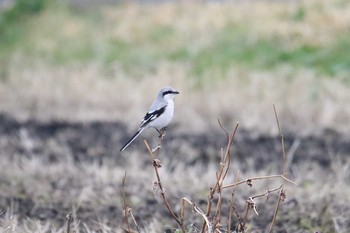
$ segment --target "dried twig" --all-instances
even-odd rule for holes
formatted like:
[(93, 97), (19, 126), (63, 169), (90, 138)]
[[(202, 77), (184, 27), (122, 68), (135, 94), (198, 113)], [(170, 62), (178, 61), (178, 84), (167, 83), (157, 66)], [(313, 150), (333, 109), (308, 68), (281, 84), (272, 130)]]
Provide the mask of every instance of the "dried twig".
[[(157, 181), (154, 184), (163, 200), (163, 202), (171, 216), (177, 223), (181, 229), (182, 232), (185, 232), (184, 221), (184, 214), (186, 203), (190, 204), (195, 212), (200, 214), (204, 220), (201, 232), (220, 232), (222, 212), (223, 198), (222, 193), (224, 189), (233, 188), (231, 201), (229, 201), (230, 207), (228, 222), (228, 231), (231, 231), (232, 212), (234, 211), (237, 217), (239, 225), (237, 230), (240, 231), (245, 232), (246, 224), (248, 220), (248, 215), (251, 208), (258, 216), (258, 208), (255, 198), (265, 197), (268, 198), (269, 194), (275, 192), (279, 191), (279, 197), (275, 209), (273, 218), (270, 227), (270, 232), (272, 232), (273, 225), (274, 225), (280, 204), (284, 200), (286, 196), (284, 188), (284, 183), (287, 182), (295, 184), (293, 181), (287, 178), (286, 167), (286, 155), (284, 142), (284, 138), (282, 134), (275, 106), (273, 106), (279, 133), (281, 140), (283, 161), (282, 162), (282, 172), (278, 175), (274, 175), (253, 177), (239, 181), (239, 171), (233, 183), (224, 185), (224, 181), (230, 168), (231, 158), (230, 150), (239, 124), (238, 122), (230, 135), (218, 119), (218, 123), (225, 133), (227, 138), (227, 145), (225, 150), (221, 149), (221, 157), (220, 166), (215, 175), (216, 180), (214, 186), (210, 188), (207, 203), (206, 211), (205, 213), (187, 198), (182, 198), (181, 203), (181, 210), (180, 217), (178, 217), (170, 206), (166, 197), (164, 188), (160, 180), (159, 169), (161, 166), (161, 161), (155, 158), (159, 155), (161, 144), (165, 134), (165, 129), (159, 131), (160, 135), (158, 144), (156, 148), (152, 150), (146, 140), (144, 142), (149, 152), (151, 158)], [(282, 179), (282, 183), (278, 188), (270, 189), (265, 192), (251, 196), (247, 199), (242, 221), (239, 214), (238, 214), (233, 202), (235, 189), (239, 185), (246, 183), (251, 187), (253, 181), (259, 180), (276, 179)], [(214, 216), (209, 217), (212, 210), (212, 206), (215, 193), (218, 193), (218, 200), (217, 202)], [(128, 211), (136, 223), (129, 207)], [(126, 204), (123, 205), (126, 209)], [(130, 226), (127, 227), (130, 231)]]
[(200, 208), (193, 203), (188, 199), (184, 197), (181, 201), (181, 210), (180, 219), (182, 223), (184, 220), (184, 211), (186, 204), (186, 202), (192, 206), (194, 212), (195, 212), (201, 215), (203, 218), (208, 228), (208, 232), (212, 232), (212, 226), (210, 222), (206, 216)]
[(278, 129), (279, 134), (281, 139), (282, 151), (283, 160), (282, 167), (282, 174), (286, 174), (286, 157), (285, 148), (284, 137), (282, 133), (281, 134), (281, 130), (279, 120), (276, 109), (274, 103), (273, 106), (275, 116)]
[(248, 214), (250, 207), (251, 207), (249, 202), (248, 201), (245, 209), (243, 222), (244, 223), (240, 224), (241, 228), (240, 230), (243, 232), (245, 232), (245, 226), (248, 218)]
[[(234, 194), (236, 187), (237, 186), (234, 186), (232, 192), (231, 197), (231, 201), (229, 201), (230, 207), (229, 213), (228, 226), (228, 232), (231, 232), (231, 227), (232, 215), (232, 211), (234, 208), (235, 212), (235, 213), (238, 219), (239, 222), (240, 220), (240, 219), (239, 215), (236, 210), (233, 203), (234, 203)], [(238, 181), (239, 177), (239, 171), (238, 169), (235, 179), (234, 183), (236, 183)]]
[(270, 226), (269, 231), (271, 233), (275, 222), (276, 218), (279, 208), (281, 202), (285, 200), (286, 196), (285, 192), (282, 188), (280, 192), (280, 193), (275, 209), (272, 221)]
[[(152, 160), (152, 165), (153, 165), (157, 180), (157, 186), (159, 187), (161, 196), (162, 196), (163, 202), (168, 210), (171, 216), (177, 223), (183, 232), (185, 232), (185, 229), (182, 221), (179, 219), (171, 208), (169, 204), (165, 195), (165, 191), (163, 187), (161, 182), (159, 173), (158, 168), (160, 167), (159, 160), (156, 160), (155, 156), (146, 140), (144, 140), (144, 142), (149, 152), (150, 156)], [(159, 147), (156, 151), (156, 153), (159, 153)], [(161, 143), (162, 138), (161, 137), (160, 141)], [(160, 146), (160, 143), (159, 144), (158, 146)]]
[[(208, 218), (211, 210), (212, 205), (212, 201), (214, 197), (215, 192), (217, 191), (221, 192), (223, 182), (227, 174), (229, 166), (230, 158), (230, 151), (231, 143), (232, 145), (237, 130), (239, 125), (239, 123), (237, 123), (230, 137), (227, 131), (222, 125), (220, 121), (218, 121), (219, 124), (226, 134), (228, 140), (225, 154), (224, 155), (223, 159), (220, 165), (219, 171), (216, 176), (216, 181), (214, 187), (211, 188), (208, 198), (208, 201), (206, 213), (206, 217)], [(204, 222), (202, 227), (202, 231), (200, 232), (204, 233), (206, 229), (206, 223)], [(220, 204), (218, 207), (222, 208), (221, 207)]]
[(132, 212), (132, 210), (133, 209), (129, 208), (129, 213), (132, 219), (136, 229), (138, 233), (140, 233), (139, 227), (134, 216)]
[[(286, 157), (285, 148), (284, 137), (281, 131), (278, 115), (274, 104), (273, 103), (273, 107), (277, 125), (279, 134), (281, 139), (282, 153), (283, 158), (282, 167), (282, 174), (286, 174)], [(270, 227), (269, 232), (273, 232), (272, 231), (276, 218), (279, 208), (281, 201), (285, 201), (284, 200), (286, 196), (284, 189), (283, 190), (284, 184), (284, 180), (282, 182), (280, 193), (276, 206), (272, 220)], [(288, 180), (286, 177), (285, 179)]]
[(257, 209), (259, 208), (254, 200), (254, 199), (260, 197), (267, 197), (270, 193), (275, 192), (279, 190), (281, 190), (283, 185), (280, 186), (280, 187), (273, 189), (268, 190), (264, 193), (263, 194), (259, 194), (252, 196), (248, 198), (246, 207), (244, 215), (244, 220), (242, 224), (241, 225), (241, 229), (244, 233), (245, 231), (245, 227), (248, 217), (248, 213), (250, 209), (253, 209), (256, 215), (259, 215)]
[(282, 189), (283, 185), (281, 185), (277, 188), (276, 188), (268, 190), (265, 192), (261, 194), (259, 194), (249, 197), (252, 199), (258, 198), (260, 197), (264, 197), (268, 198), (268, 196), (269, 194), (277, 191), (281, 189)]
[(70, 226), (73, 220), (72, 215), (72, 213), (70, 212), (66, 215), (67, 223), (67, 233), (70, 233)]
[(81, 222), (80, 218), (78, 221), (78, 222), (73, 230), (73, 233), (75, 233), (77, 230)]
[(132, 232), (131, 229), (128, 218), (129, 214), (131, 216), (132, 220), (137, 231), (138, 232), (140, 232), (139, 227), (134, 216), (130, 207), (128, 207), (126, 200), (125, 188), (126, 180), (126, 172), (125, 172), (123, 177), (122, 178), (122, 187), (123, 203), (124, 215), (125, 221), (127, 225), (127, 232)]
[(246, 183), (249, 185), (252, 185), (252, 181), (257, 180), (263, 180), (268, 179), (281, 178), (293, 184), (297, 184), (291, 180), (287, 178), (282, 174), (280, 175), (276, 175), (264, 176), (254, 177), (243, 180), (227, 185), (223, 186), (222, 189), (231, 188), (229, 187), (234, 187), (241, 184)]
[(124, 215), (124, 219), (127, 225), (128, 232), (131, 232), (130, 223), (129, 225), (128, 217), (129, 207), (127, 205), (126, 200), (125, 189), (124, 189), (126, 181), (126, 172), (125, 172), (123, 177), (122, 178), (122, 187), (121, 189), (123, 197), (123, 203)]

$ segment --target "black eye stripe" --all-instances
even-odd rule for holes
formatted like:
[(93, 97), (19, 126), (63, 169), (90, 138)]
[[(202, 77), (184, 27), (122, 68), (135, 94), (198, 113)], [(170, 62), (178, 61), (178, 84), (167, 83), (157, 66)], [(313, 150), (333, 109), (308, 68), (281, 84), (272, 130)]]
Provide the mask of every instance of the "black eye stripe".
[(165, 91), (164, 93), (163, 91), (163, 96), (164, 96), (168, 94), (173, 94), (175, 92), (171, 91)]
[(169, 91), (171, 90), (163, 92), (163, 97), (168, 94), (178, 94), (178, 92), (176, 91)]

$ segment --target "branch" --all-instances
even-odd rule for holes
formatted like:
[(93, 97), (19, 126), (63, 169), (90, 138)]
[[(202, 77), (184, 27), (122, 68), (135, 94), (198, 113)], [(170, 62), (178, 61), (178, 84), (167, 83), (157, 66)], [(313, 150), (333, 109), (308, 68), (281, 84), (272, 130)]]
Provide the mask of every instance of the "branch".
[(124, 219), (127, 225), (128, 231), (129, 232), (131, 232), (130, 223), (129, 225), (128, 217), (128, 213), (130, 208), (127, 205), (126, 200), (125, 189), (124, 189), (126, 181), (126, 172), (125, 170), (124, 176), (122, 178), (122, 189), (121, 189), (123, 197), (123, 203), (124, 215)]
[(272, 221), (269, 229), (269, 233), (271, 233), (275, 222), (276, 218), (279, 208), (281, 202), (285, 200), (286, 196), (285, 192), (282, 188), (280, 192), (280, 193), (275, 209)]
[(262, 176), (249, 178), (244, 180), (227, 185), (223, 186), (222, 189), (224, 189), (236, 186), (241, 184), (246, 183), (249, 185), (253, 185), (251, 184), (253, 180), (262, 180), (266, 179), (281, 178), (291, 183), (296, 185), (297, 184), (284, 176), (285, 175), (280, 174), (282, 175), (278, 175)]
[[(228, 140), (225, 154), (221, 163), (220, 168), (218, 174), (217, 172), (216, 181), (214, 187), (210, 189), (210, 192), (208, 197), (208, 201), (206, 213), (206, 217), (208, 218), (211, 210), (212, 205), (212, 201), (214, 197), (214, 195), (216, 191), (220, 191), (221, 187), (226, 176), (228, 171), (230, 160), (230, 151), (231, 143), (232, 145), (237, 130), (239, 126), (239, 122), (238, 121), (230, 137), (227, 131), (222, 125), (220, 121), (218, 121), (220, 126), (224, 131), (226, 134)], [(204, 233), (206, 228), (206, 225), (204, 221), (202, 228), (202, 231), (200, 232)], [(226, 163), (227, 165), (226, 169), (225, 170)], [(221, 208), (219, 204), (218, 207), (220, 207)]]
[[(173, 211), (170, 206), (165, 195), (165, 191), (163, 187), (161, 182), (159, 173), (158, 169), (160, 166), (160, 161), (156, 159), (149, 145), (145, 139), (144, 142), (147, 148), (149, 153), (152, 160), (152, 164), (154, 168), (155, 173), (157, 178), (157, 184), (161, 192), (161, 197), (162, 195), (163, 202), (168, 210), (171, 216), (177, 223), (180, 227), (183, 233), (184, 231), (185, 233), (185, 229), (183, 225), (183, 222), (180, 220), (178, 218)], [(156, 150), (159, 151), (159, 148)], [(161, 142), (161, 139), (160, 140)]]
[(125, 221), (127, 225), (127, 228), (129, 233), (132, 232), (131, 229), (128, 218), (129, 214), (130, 215), (132, 219), (134, 224), (137, 231), (137, 232), (141, 233), (140, 232), (138, 225), (130, 207), (128, 207), (126, 200), (125, 190), (126, 176), (126, 172), (125, 172), (123, 177), (122, 178), (122, 187), (123, 203), (124, 213)]
[(184, 197), (181, 202), (181, 212), (180, 217), (182, 223), (184, 219), (184, 210), (186, 203), (186, 202), (192, 206), (193, 210), (194, 211), (199, 214), (203, 217), (207, 227), (208, 227), (208, 232), (212, 232), (213, 231), (212, 227), (213, 228), (208, 219), (201, 209), (193, 203), (188, 199)]

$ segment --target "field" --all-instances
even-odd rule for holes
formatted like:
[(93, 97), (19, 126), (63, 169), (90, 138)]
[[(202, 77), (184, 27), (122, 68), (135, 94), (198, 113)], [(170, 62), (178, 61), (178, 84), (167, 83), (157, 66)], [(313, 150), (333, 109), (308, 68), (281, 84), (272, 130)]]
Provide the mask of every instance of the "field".
[[(183, 196), (187, 198), (205, 212), (210, 189), (215, 183), (221, 162), (221, 148), (226, 148), (226, 137), (217, 120), (229, 131), (240, 122), (231, 149), (231, 165), (225, 181), (226, 185), (238, 180), (280, 174), (285, 166), (287, 175), (295, 184), (277, 178), (253, 181), (253, 186), (245, 185), (236, 186), (234, 194), (236, 216), (228, 221), (232, 189), (222, 192), (223, 201), (221, 225), (215, 232), (237, 231), (245, 212), (247, 198), (279, 187), (282, 181), (286, 197), (279, 207), (272, 232), (350, 232), (350, 123), (350, 2), (341, 0), (321, 1), (251, 1), (215, 2), (187, 1), (159, 3), (132, 2), (106, 3), (73, 1), (64, 3), (57, 1), (19, 0), (0, 9), (0, 229), (4, 232), (68, 232), (122, 232), (128, 229), (123, 213), (125, 200), (132, 211), (141, 232), (180, 232), (179, 225), (170, 216), (154, 183), (156, 179), (150, 157), (143, 140), (146, 139), (154, 148), (159, 134), (154, 130), (147, 130), (123, 153), (119, 149), (137, 127), (159, 89), (168, 84), (181, 92), (175, 99), (175, 116), (166, 133), (159, 156), (162, 163), (160, 175), (170, 205), (179, 215)], [(257, 198), (258, 216), (252, 210), (247, 217), (245, 232), (268, 232), (279, 196), (277, 192), (273, 192), (266, 198)], [(203, 218), (186, 207), (184, 224), (188, 232), (201, 232)], [(281, 142), (273, 108), (275, 104), (285, 142), (286, 160), (284, 163)], [(72, 221), (68, 229), (66, 215), (72, 212)], [(123, 198), (122, 179), (126, 172), (126, 179)], [(217, 204), (219, 200), (216, 195), (212, 202)], [(130, 218), (131, 228), (136, 231)]]

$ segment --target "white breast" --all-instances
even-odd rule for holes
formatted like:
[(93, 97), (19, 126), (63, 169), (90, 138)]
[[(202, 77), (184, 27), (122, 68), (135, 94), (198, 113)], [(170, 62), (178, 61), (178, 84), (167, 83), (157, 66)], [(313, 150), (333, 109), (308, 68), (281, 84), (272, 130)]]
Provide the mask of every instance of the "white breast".
[(149, 127), (151, 127), (156, 128), (160, 130), (161, 128), (165, 127), (169, 124), (173, 117), (174, 109), (174, 105), (173, 100), (168, 100), (168, 104), (163, 114), (161, 114), (158, 118), (153, 121), (149, 123)]

